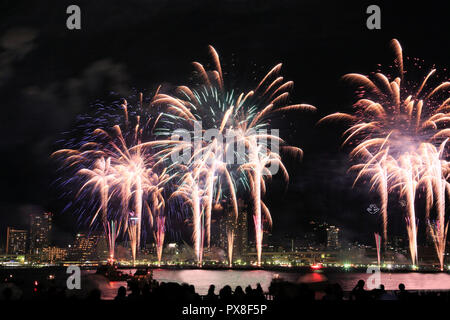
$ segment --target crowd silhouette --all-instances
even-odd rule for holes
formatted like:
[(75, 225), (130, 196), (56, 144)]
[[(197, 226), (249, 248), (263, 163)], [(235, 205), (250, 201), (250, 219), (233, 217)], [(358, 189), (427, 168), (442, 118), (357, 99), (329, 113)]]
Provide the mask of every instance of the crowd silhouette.
[(165, 303), (199, 303), (203, 302), (214, 303), (233, 303), (237, 304), (256, 303), (262, 303), (267, 300), (260, 284), (253, 288), (249, 285), (243, 290), (241, 286), (237, 286), (234, 291), (229, 285), (224, 286), (216, 294), (216, 289), (214, 285), (210, 286), (206, 295), (202, 296), (197, 293), (194, 286), (185, 283), (181, 284), (170, 282), (163, 282), (159, 283), (155, 281), (150, 284), (146, 284), (141, 288), (135, 284), (130, 285), (130, 292), (127, 296), (127, 289), (123, 286), (120, 287), (114, 300), (117, 301), (143, 301), (148, 300), (156, 303), (160, 302)]
[[(249, 285), (244, 289), (238, 285), (234, 290), (227, 284), (218, 291), (214, 285), (210, 285), (208, 292), (203, 296), (197, 293), (195, 287), (186, 283), (180, 284), (172, 282), (158, 282), (154, 280), (143, 285), (133, 283), (129, 284), (129, 293), (125, 285), (119, 288), (113, 301), (117, 302), (148, 301), (154, 303), (214, 303), (237, 304), (256, 304), (286, 302), (299, 302), (304, 303), (318, 301), (353, 301), (357, 302), (378, 301), (439, 301), (450, 302), (450, 291), (408, 291), (403, 283), (399, 284), (398, 290), (386, 291), (384, 285), (380, 285), (377, 289), (366, 290), (364, 280), (359, 280), (351, 292), (344, 292), (338, 283), (328, 284), (320, 290), (313, 290), (308, 284), (283, 281), (273, 281), (265, 294), (259, 282), (255, 288)], [(102, 300), (102, 292), (98, 289), (92, 289), (86, 297), (67, 296), (65, 288), (53, 286), (46, 287), (42, 285), (38, 285), (33, 289), (32, 300), (79, 300), (98, 301)], [(13, 297), (13, 290), (9, 287), (5, 287), (0, 293), (0, 300), (6, 301), (22, 299)]]

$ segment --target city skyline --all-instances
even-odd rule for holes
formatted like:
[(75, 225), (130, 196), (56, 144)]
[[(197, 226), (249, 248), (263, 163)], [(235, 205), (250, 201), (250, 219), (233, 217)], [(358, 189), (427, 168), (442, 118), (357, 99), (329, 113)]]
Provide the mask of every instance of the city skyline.
[[(310, 221), (310, 231), (304, 234), (275, 240), (267, 236), (263, 248), (264, 253), (262, 262), (265, 267), (307, 266), (321, 263), (327, 266), (354, 266), (374, 263), (376, 256), (376, 249), (374, 244), (370, 245), (346, 242), (339, 237), (339, 228), (329, 224)], [(44, 213), (40, 216), (35, 214), (29, 217), (32, 224), (29, 230), (19, 230), (9, 227), (6, 247), (10, 252), (4, 252), (9, 259), (2, 263), (10, 263), (15, 260), (20, 264), (27, 263), (55, 264), (76, 263), (105, 263), (108, 259), (108, 249), (106, 237), (101, 231), (92, 231), (85, 233), (77, 233), (72, 243), (64, 247), (56, 246), (49, 242), (39, 246), (39, 250), (31, 245), (31, 240), (43, 235), (27, 236), (35, 232), (44, 232), (48, 237), (48, 232), (51, 228), (51, 217), (44, 229), (37, 228), (36, 224), (40, 227), (43, 220), (49, 218), (52, 214)], [(220, 224), (213, 220), (214, 227), (221, 229), (212, 240), (211, 248), (205, 249), (205, 266), (216, 263), (227, 265), (226, 253), (229, 249), (227, 241), (227, 233), (230, 223), (236, 232), (236, 238), (243, 242), (234, 242), (233, 265), (239, 266), (250, 263), (255, 259), (256, 252), (253, 246), (254, 241), (247, 239), (242, 233), (246, 229), (245, 220), (240, 220), (236, 224), (231, 220), (223, 219)], [(408, 265), (406, 239), (399, 237), (395, 237), (387, 245), (387, 249), (382, 249), (382, 258), (383, 266)], [(165, 243), (162, 265), (181, 265), (194, 261), (194, 255), (180, 254), (185, 250), (194, 250), (185, 242), (179, 243)], [(157, 263), (155, 242), (143, 242), (137, 257), (138, 263)], [(131, 263), (131, 252), (130, 243), (126, 240), (117, 242), (117, 263)], [(436, 263), (431, 242), (426, 246), (420, 246), (421, 257), (420, 263), (423, 268)], [(222, 250), (221, 255), (216, 249)]]

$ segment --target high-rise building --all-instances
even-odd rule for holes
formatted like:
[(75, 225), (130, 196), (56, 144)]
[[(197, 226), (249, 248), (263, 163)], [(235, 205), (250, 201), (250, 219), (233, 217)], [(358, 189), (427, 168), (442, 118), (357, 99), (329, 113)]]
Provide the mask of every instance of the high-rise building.
[(42, 214), (37, 214), (31, 215), (30, 234), (30, 253), (34, 255), (38, 255), (43, 253), (43, 249), (48, 247), (50, 243), (49, 239), (50, 235), (52, 218), (52, 213), (44, 213)]
[(108, 240), (106, 234), (103, 232), (99, 233), (101, 234), (97, 234), (97, 240), (96, 251), (97, 259), (102, 260), (106, 260), (110, 257), (109, 253)]
[(25, 230), (20, 230), (9, 227), (7, 229), (7, 235), (6, 254), (17, 255), (25, 254), (26, 252), (27, 238), (27, 231)]
[(407, 240), (402, 236), (395, 235), (391, 237), (391, 239), (390, 244), (394, 250), (395, 251), (400, 251), (406, 248), (407, 246)]
[(92, 233), (90, 234), (80, 233), (76, 235), (74, 243), (69, 250), (68, 255), (68, 260), (73, 261), (85, 261), (103, 259), (108, 257), (108, 253), (105, 240), (105, 236), (101, 233)]
[(43, 253), (46, 259), (47, 260), (51, 262), (62, 261), (64, 261), (67, 255), (67, 249), (53, 246), (51, 246), (43, 249)]
[(218, 221), (218, 241), (217, 245), (227, 251), (230, 232), (233, 232), (234, 237), (233, 246), (233, 256), (239, 257), (246, 253), (248, 249), (248, 218), (247, 207), (242, 200), (238, 200), (238, 215), (236, 219), (232, 211), (233, 209), (230, 207), (223, 211), (223, 216)]
[(235, 244), (235, 248), (236, 254), (241, 256), (247, 252), (248, 250), (248, 216), (247, 207), (240, 204), (236, 231)]
[(303, 237), (301, 245), (305, 247), (327, 247), (327, 230), (329, 226), (326, 222), (320, 222), (311, 220), (306, 227)]
[(339, 240), (339, 228), (338, 228), (334, 226), (330, 226), (326, 229), (327, 231), (327, 248), (335, 249), (340, 247)]

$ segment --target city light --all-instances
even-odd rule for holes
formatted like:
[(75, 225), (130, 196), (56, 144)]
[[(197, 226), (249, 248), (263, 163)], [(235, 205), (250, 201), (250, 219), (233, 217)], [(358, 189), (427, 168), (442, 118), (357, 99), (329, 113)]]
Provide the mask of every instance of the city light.
[(311, 264), (311, 269), (316, 270), (322, 269), (323, 267), (324, 266), (320, 263), (312, 265)]

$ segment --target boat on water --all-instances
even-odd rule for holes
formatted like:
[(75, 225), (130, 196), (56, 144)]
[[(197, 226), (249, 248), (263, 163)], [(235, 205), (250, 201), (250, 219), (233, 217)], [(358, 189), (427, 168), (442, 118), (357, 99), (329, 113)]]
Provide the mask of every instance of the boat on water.
[(118, 270), (117, 265), (110, 264), (106, 264), (104, 265), (100, 265), (97, 269), (96, 274), (100, 274), (104, 276), (110, 281), (127, 281), (130, 277), (130, 275), (121, 271), (122, 270)]
[(135, 285), (136, 285), (140, 288), (142, 288), (146, 285), (151, 285), (152, 283), (153, 277), (153, 273), (152, 269), (148, 268), (144, 268), (146, 269), (137, 269), (135, 273), (131, 278), (127, 280), (128, 287), (131, 288)]

